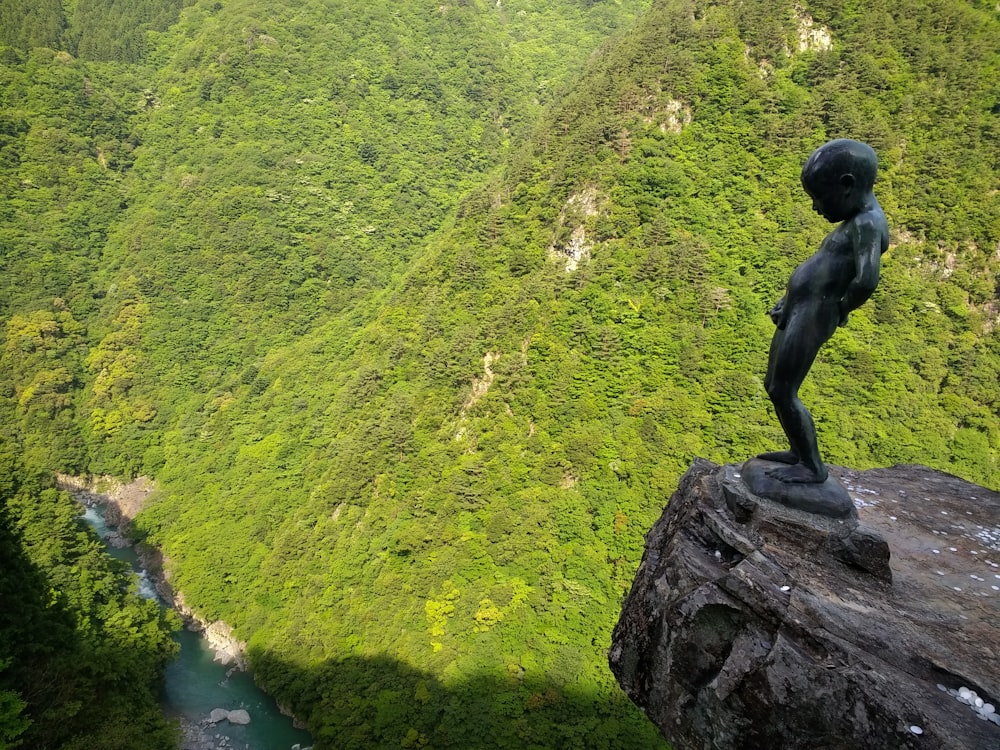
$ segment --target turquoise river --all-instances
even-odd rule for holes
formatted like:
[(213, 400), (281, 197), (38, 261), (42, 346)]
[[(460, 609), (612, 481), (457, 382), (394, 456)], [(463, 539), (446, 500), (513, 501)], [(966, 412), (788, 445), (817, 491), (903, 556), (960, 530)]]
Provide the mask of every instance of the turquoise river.
[[(183, 630), (174, 635), (180, 646), (179, 655), (166, 671), (163, 704), (166, 713), (179, 719), (184, 730), (183, 750), (289, 750), (294, 747), (304, 750), (312, 744), (309, 733), (294, 727), (290, 718), (281, 714), (274, 700), (255, 685), (251, 675), (214, 661), (214, 653), (199, 633)], [(141, 594), (166, 605), (158, 595), (131, 547), (118, 548), (108, 545), (108, 553), (131, 564), (139, 577)], [(230, 724), (226, 719), (213, 725), (206, 721), (215, 708), (230, 710), (245, 709), (252, 719), (248, 725)], [(84, 519), (104, 540), (113, 530), (105, 522), (102, 507), (87, 505)]]

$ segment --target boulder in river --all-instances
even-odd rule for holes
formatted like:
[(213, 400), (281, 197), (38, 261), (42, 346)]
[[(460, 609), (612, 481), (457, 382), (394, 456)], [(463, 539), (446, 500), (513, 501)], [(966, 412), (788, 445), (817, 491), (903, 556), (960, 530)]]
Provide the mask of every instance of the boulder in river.
[(237, 709), (228, 712), (228, 719), (230, 723), (245, 725), (250, 723), (251, 718), (248, 712), (243, 709)]

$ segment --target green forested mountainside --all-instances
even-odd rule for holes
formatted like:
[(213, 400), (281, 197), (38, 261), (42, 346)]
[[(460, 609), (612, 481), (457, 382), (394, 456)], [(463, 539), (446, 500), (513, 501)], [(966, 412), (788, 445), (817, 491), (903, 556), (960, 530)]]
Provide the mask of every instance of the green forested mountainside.
[(177, 19), (184, 0), (5, 0), (0, 6), (0, 44), (20, 49), (45, 48), (64, 51), (89, 60), (140, 62), (148, 52), (147, 32), (165, 30)]
[(523, 132), (547, 96), (619, 18), (635, 12), (635, 5), (585, 8), (569, 1), (536, 7), (511, 4), (492, 9), (472, 4), (426, 6), (328, 3), (268, 5), (245, 1), (223, 5), (205, 4), (189, 8), (151, 54), (158, 86), (142, 90), (143, 112), (132, 119), (134, 137), (143, 142), (123, 182), (128, 207), (110, 231), (101, 262), (105, 330), (89, 364), (104, 384), (86, 406), (93, 458), (108, 471), (155, 470), (161, 460), (156, 431), (203, 407), (204, 393), (239, 376), (257, 389), (255, 370), (264, 354), (304, 334), (319, 320), (353, 315), (356, 305), (369, 304), (465, 192), (502, 159), (512, 134)]
[[(170, 557), (174, 582), (202, 615), (229, 621), (249, 646), (259, 679), (311, 726), (319, 747), (655, 747), (655, 734), (627, 704), (604, 665), (611, 627), (640, 555), (642, 538), (693, 456), (735, 462), (784, 440), (761, 385), (772, 326), (766, 314), (790, 273), (829, 231), (798, 186), (798, 168), (814, 147), (839, 135), (868, 140), (882, 157), (877, 191), (894, 231), (879, 290), (823, 350), (804, 389), (828, 461), (858, 467), (916, 461), (999, 487), (997, 271), (1000, 264), (1000, 24), (995, 8), (962, 2), (661, 2), (595, 54), (568, 90), (573, 65), (635, 9), (608, 4), (384, 6), (313, 3), (262, 9), (248, 1), (193, 5), (169, 31), (151, 37), (148, 67), (101, 66), (50, 55), (7, 52), (5, 102), (16, 96), (24, 113), (5, 127), (4, 189), (21, 203), (4, 210), (4, 270), (9, 291), (3, 405), (28, 456), (41, 463), (155, 475), (162, 490), (138, 523)], [(58, 235), (89, 190), (69, 177), (70, 167), (101, 176), (89, 191), (106, 213), (80, 242)], [(40, 135), (51, 100), (80, 108), (58, 128), (89, 146), (61, 151)], [(22, 175), (45, 168), (64, 199), (33, 199)], [(45, 269), (46, 248), (63, 247), (75, 271), (62, 281)], [(98, 137), (119, 164), (95, 170)], [(28, 87), (44, 70), (56, 83)]]
[(144, 747), (168, 749), (177, 746), (178, 732), (163, 716), (158, 701), (159, 674), (177, 650), (159, 604), (139, 597), (136, 577), (126, 565), (109, 557), (97, 536), (79, 520), (80, 508), (67, 494), (53, 489), (51, 477), (38, 476), (21, 465), (13, 445), (0, 440), (0, 602), (0, 748), (26, 747), (71, 750), (131, 750), (140, 736)]
[[(85, 66), (66, 53), (39, 48), (27, 53), (2, 47), (0, 73), (0, 311), (5, 323), (4, 347), (0, 354), (2, 375), (0, 406), (5, 422), (17, 425), (18, 439), (30, 465), (60, 466), (69, 471), (85, 471), (89, 460), (73, 402), (80, 397), (88, 368), (87, 322), (97, 314), (105, 289), (98, 285), (97, 276), (110, 225), (127, 204), (121, 177), (131, 164), (136, 140), (127, 121), (139, 108), (139, 91), (131, 89), (131, 77), (123, 72)], [(117, 87), (106, 86), (109, 75), (115, 79)]]

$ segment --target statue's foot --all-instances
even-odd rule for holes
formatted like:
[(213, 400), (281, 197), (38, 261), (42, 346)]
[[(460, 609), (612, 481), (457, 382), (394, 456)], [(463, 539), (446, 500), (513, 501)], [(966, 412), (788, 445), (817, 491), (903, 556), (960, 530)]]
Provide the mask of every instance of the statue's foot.
[(763, 460), (788, 464), (798, 464), (800, 460), (799, 456), (794, 452), (790, 450), (786, 451), (766, 452), (758, 455), (756, 458)]
[(770, 469), (765, 472), (767, 476), (779, 481), (790, 484), (818, 484), (826, 481), (828, 473), (824, 465), (819, 472), (802, 463), (797, 463), (793, 465), (779, 468)]

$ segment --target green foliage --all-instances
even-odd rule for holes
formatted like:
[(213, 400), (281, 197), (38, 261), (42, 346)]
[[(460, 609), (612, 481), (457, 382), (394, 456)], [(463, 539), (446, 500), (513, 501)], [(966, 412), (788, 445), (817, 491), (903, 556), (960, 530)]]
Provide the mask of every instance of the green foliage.
[(0, 7), (0, 44), (28, 51), (37, 48), (60, 50), (85, 59), (136, 63), (145, 57), (147, 50), (146, 36), (149, 31), (163, 31), (177, 20), (184, 0), (74, 0), (65, 4), (60, 0), (6, 0)]
[(996, 301), (1000, 197), (995, 191), (1000, 24), (992, 10), (958, 2), (715, 2), (663, 0), (631, 26), (638, 4), (507, 1), (501, 4), (273, 3), (244, 0), (190, 5), (170, 29), (149, 35), (148, 67), (135, 69), (6, 51), (1, 128), (5, 342), (0, 410), (34, 460), (127, 474), (153, 472), (162, 490), (137, 524), (166, 553), (175, 584), (204, 616), (229, 621), (248, 642), (259, 679), (310, 725), (319, 747), (657, 747), (663, 743), (618, 691), (605, 664), (611, 629), (641, 553), (642, 538), (694, 456), (734, 462), (784, 440), (761, 384), (772, 327), (767, 315), (790, 272), (829, 231), (798, 186), (800, 164), (817, 145), (838, 135), (867, 139), (881, 155), (878, 193), (894, 231), (877, 294), (824, 349), (804, 389), (828, 461), (858, 467), (916, 461), (1000, 488), (1000, 348)]
[(147, 53), (147, 31), (164, 31), (177, 19), (184, 0), (76, 0), (71, 24), (65, 39), (70, 50), (83, 59), (128, 62), (140, 62)]
[[(107, 239), (108, 228), (125, 204), (120, 185), (121, 175), (130, 165), (136, 140), (128, 131), (126, 119), (137, 93), (131, 90), (129, 75), (92, 70), (65, 54), (37, 48), (25, 56), (8, 47), (0, 71), (0, 97), (3, 113), (0, 117), (0, 253), (0, 310), (5, 316), (14, 311), (30, 311), (51, 305), (55, 297), (82, 319), (93, 314), (99, 292), (94, 286), (99, 256)], [(120, 88), (112, 95), (104, 82), (112, 78)]]
[[(10, 690), (0, 690), (0, 749), (5, 750), (17, 747), (20, 743), (19, 738), (31, 727), (31, 720), (23, 713), (28, 704), (21, 699), (17, 692)], [(8, 666), (11, 661), (0, 662), (0, 673)]]
[(0, 397), (0, 413), (4, 414), (7, 422), (18, 426), (25, 452), (33, 463), (81, 469), (86, 463), (85, 450), (75, 420), (73, 405), (74, 391), (82, 374), (79, 361), (85, 346), (82, 327), (58, 300), (54, 310), (39, 310), (25, 314), (15, 314), (8, 319), (0, 359), (0, 371), (7, 389)]
[(20, 467), (10, 443), (0, 440), (0, 593), (4, 602), (0, 626), (0, 747), (93, 748), (120, 750), (135, 747), (136, 736), (141, 736), (145, 747), (166, 749), (176, 746), (176, 730), (161, 714), (158, 701), (158, 685), (162, 668), (177, 650), (158, 603), (140, 598), (134, 574), (124, 564), (110, 558), (92, 531), (79, 520), (79, 506), (67, 495), (47, 486), (44, 480)]
[(66, 23), (61, 0), (6, 0), (0, 6), (0, 44), (20, 48), (26, 50), (37, 47), (56, 48)]

